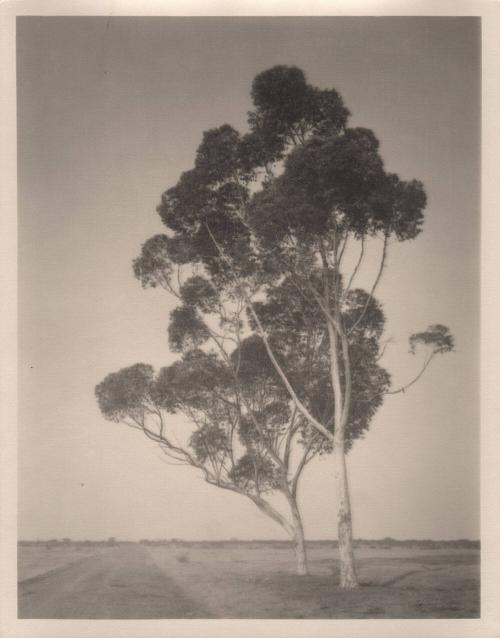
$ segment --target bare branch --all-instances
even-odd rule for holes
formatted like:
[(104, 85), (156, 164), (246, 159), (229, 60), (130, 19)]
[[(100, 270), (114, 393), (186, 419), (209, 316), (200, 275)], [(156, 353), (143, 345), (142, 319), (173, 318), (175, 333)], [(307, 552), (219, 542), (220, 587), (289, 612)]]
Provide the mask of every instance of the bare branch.
[(392, 338), (387, 338), (383, 343), (383, 344), (381, 351), (376, 359), (377, 363), (384, 355), (388, 345), (392, 342)]
[(387, 253), (388, 239), (388, 235), (386, 233), (384, 237), (383, 249), (379, 269), (373, 285), (361, 314), (353, 325), (348, 332), (350, 335), (353, 331), (359, 324), (363, 318), (373, 298), (374, 293), (377, 287), (383, 272), (386, 257)]
[(179, 292), (175, 290), (175, 289), (172, 285), (169, 279), (165, 277), (161, 283), (160, 284), (163, 288), (172, 294), (178, 299), (181, 300), (181, 296)]
[(350, 278), (346, 287), (344, 291), (343, 298), (347, 295), (358, 272), (362, 262), (364, 256), (365, 248), (365, 240), (364, 235), (361, 240), (361, 248), (359, 257), (357, 262), (351, 274)]
[(306, 447), (292, 479), (291, 492), (293, 498), (295, 499), (296, 497), (299, 479), (304, 468), (308, 461), (307, 457), (309, 452), (318, 438), (316, 433), (310, 440)]
[(349, 234), (347, 231), (346, 233), (342, 243), (338, 256), (336, 260), (336, 268), (339, 269), (342, 261), (343, 256), (345, 252), (347, 244), (348, 244)]
[(402, 386), (395, 390), (385, 392), (384, 395), (392, 395), (400, 393), (404, 393), (404, 392), (418, 381), (422, 376), (432, 360), (436, 354), (433, 352), (427, 356), (426, 360), (422, 368), (415, 378), (408, 383)]
[(420, 371), (411, 381), (396, 389), (373, 395), (373, 396), (362, 401), (369, 402), (373, 401), (377, 397), (388, 395), (394, 395), (400, 393), (405, 393), (407, 389), (414, 385), (422, 376), (436, 354), (433, 352), (427, 356), (425, 361)]
[(271, 518), (285, 529), (289, 535), (293, 537), (294, 533), (294, 527), (289, 523), (287, 519), (259, 495), (255, 496), (256, 495), (247, 494), (248, 498), (249, 498), (265, 513)]
[(297, 409), (295, 408), (290, 420), (290, 423), (285, 441), (285, 447), (283, 455), (283, 458), (286, 470), (288, 470), (290, 458), (291, 450), (291, 445), (293, 438), (295, 434), (299, 428), (299, 424), (295, 424), (295, 420), (297, 412)]

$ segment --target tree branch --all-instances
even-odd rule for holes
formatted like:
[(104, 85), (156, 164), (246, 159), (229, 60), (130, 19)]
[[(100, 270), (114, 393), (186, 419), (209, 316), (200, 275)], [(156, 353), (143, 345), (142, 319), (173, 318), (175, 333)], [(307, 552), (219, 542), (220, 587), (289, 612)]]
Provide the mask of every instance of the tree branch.
[(349, 291), (354, 280), (358, 272), (362, 262), (364, 256), (365, 248), (365, 240), (364, 235), (361, 240), (361, 248), (359, 257), (357, 262), (351, 274), (351, 276), (346, 287), (344, 291), (343, 298), (344, 299)]
[[(252, 302), (248, 298), (240, 285), (240, 291), (248, 309), (255, 321), (258, 329), (258, 333), (264, 343), (267, 352), (276, 370), (283, 382), (289, 393), (291, 398), (299, 411), (305, 418), (325, 436), (332, 440), (332, 434), (320, 423), (314, 418), (300, 400), (281, 367), (278, 362), (272, 350), (262, 325), (254, 309)], [(221, 256), (228, 265), (238, 285), (238, 280), (230, 262), (224, 253), (207, 225), (207, 229), (211, 237)]]
[(428, 355), (420, 371), (411, 381), (396, 389), (377, 394), (367, 399), (363, 400), (365, 402), (371, 402), (376, 398), (380, 396), (390, 395), (394, 395), (399, 393), (403, 393), (409, 388), (415, 384), (422, 376), (432, 360), (436, 354), (433, 352), (429, 355)]
[(308, 461), (307, 456), (317, 438), (316, 433), (310, 440), (306, 447), (292, 479), (291, 492), (294, 499), (296, 499), (299, 478), (304, 468)]
[(384, 236), (383, 250), (379, 269), (375, 280), (364, 307), (361, 314), (353, 325), (348, 331), (348, 335), (352, 333), (359, 324), (363, 318), (373, 298), (374, 293), (382, 275), (383, 269), (384, 268), (387, 251), (388, 239), (388, 235), (387, 232)]
[(259, 495), (255, 495), (247, 494), (248, 498), (250, 498), (257, 506), (260, 509), (276, 522), (284, 528), (292, 538), (294, 534), (294, 529), (287, 519), (272, 506), (264, 499)]
[(384, 341), (383, 346), (377, 358), (376, 359), (377, 362), (381, 359), (385, 353), (387, 347), (392, 340), (393, 339), (389, 338)]
[(420, 379), (436, 354), (432, 352), (426, 359), (422, 368), (415, 378), (408, 383), (402, 386), (395, 390), (385, 392), (384, 395), (392, 395), (400, 393), (403, 393)]
[(340, 269), (340, 264), (341, 264), (344, 253), (345, 252), (349, 237), (349, 233), (347, 231), (343, 240), (342, 246), (338, 255), (335, 265), (337, 269)]
[(285, 441), (285, 447), (283, 455), (283, 459), (286, 470), (288, 472), (291, 450), (291, 444), (293, 437), (297, 431), (299, 426), (294, 423), (296, 418), (297, 410), (295, 407), (291, 417), (290, 423)]

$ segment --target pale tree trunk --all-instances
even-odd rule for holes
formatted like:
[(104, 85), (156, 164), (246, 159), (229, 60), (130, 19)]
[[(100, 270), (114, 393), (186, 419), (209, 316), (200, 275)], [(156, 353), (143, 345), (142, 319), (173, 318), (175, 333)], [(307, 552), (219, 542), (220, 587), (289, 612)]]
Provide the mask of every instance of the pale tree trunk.
[(347, 471), (345, 449), (345, 429), (348, 421), (351, 398), (351, 378), (350, 359), (347, 338), (342, 328), (341, 339), (345, 381), (342, 416), (338, 425), (338, 440), (334, 442), (334, 446), (338, 509), (338, 528), (340, 571), (340, 587), (345, 588), (356, 588), (358, 584), (354, 561), (352, 530), (352, 520)]
[(303, 526), (301, 516), (296, 501), (292, 497), (291, 509), (294, 528), (294, 535), (293, 540), (296, 559), (296, 573), (299, 575), (308, 575), (309, 573)]
[(335, 477), (336, 481), (337, 505), (338, 536), (338, 540), (340, 567), (340, 587), (348, 589), (356, 588), (358, 585), (354, 562), (352, 535), (352, 522), (345, 454), (343, 447), (343, 441), (334, 443)]
[[(340, 569), (340, 587), (347, 589), (357, 588), (358, 584), (354, 563), (352, 536), (352, 521), (345, 454), (345, 430), (348, 420), (351, 396), (351, 376), (347, 340), (343, 331), (340, 310), (335, 299), (335, 313), (336, 327), (329, 321), (327, 322), (330, 350), (331, 379), (334, 396), (334, 454), (337, 503), (338, 540)], [(344, 367), (344, 393), (342, 389), (339, 359), (339, 341), (337, 331), (339, 332), (342, 344), (342, 356)], [(325, 291), (325, 303), (329, 309), (329, 292), (326, 278)], [(337, 285), (336, 296), (338, 297), (340, 289)]]
[(281, 526), (285, 530), (292, 540), (296, 561), (296, 573), (299, 575), (308, 575), (308, 571), (307, 558), (304, 534), (301, 516), (296, 501), (288, 490), (285, 494), (289, 503), (292, 515), (293, 524), (291, 524), (265, 500), (261, 497), (255, 496), (250, 497), (260, 510)]
[(296, 495), (296, 490), (291, 490), (285, 479), (282, 490), (289, 504), (292, 517), (293, 527), (292, 539), (293, 543), (296, 560), (296, 573), (299, 575), (308, 575), (309, 572), (308, 567), (307, 556), (302, 519), (298, 505)]

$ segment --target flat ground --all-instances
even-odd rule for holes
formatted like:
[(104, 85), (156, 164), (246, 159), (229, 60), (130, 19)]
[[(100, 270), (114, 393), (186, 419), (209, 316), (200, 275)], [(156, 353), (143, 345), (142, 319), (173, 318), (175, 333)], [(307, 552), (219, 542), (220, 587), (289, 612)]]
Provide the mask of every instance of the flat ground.
[(19, 547), (19, 618), (390, 618), (471, 618), (479, 616), (479, 551), (475, 549), (433, 549), (413, 547), (359, 547), (356, 552), (360, 588), (352, 592), (338, 589), (338, 551), (330, 544), (311, 544), (309, 548), (310, 576), (300, 577), (294, 574), (293, 556), (288, 545), (276, 543), (241, 543), (222, 544), (180, 543), (151, 546), (129, 543), (107, 548), (88, 549), (83, 556), (72, 547), (47, 550), (43, 544)]

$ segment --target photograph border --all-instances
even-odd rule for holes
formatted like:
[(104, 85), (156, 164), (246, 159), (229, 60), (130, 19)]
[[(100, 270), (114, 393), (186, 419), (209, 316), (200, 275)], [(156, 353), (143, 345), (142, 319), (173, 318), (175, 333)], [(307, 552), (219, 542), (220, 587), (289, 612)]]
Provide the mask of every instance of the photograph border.
[[(500, 635), (500, 477), (500, 431), (496, 418), (500, 411), (500, 394), (496, 383), (500, 358), (500, 338), (498, 330), (498, 301), (500, 264), (498, 245), (500, 238), (498, 173), (500, 166), (500, 7), (498, 2), (410, 2), (385, 2), (342, 0), (331, 2), (239, 2), (237, 8), (226, 0), (219, 2), (170, 2), (155, 0), (104, 2), (69, 2), (61, 0), (25, 1), (0, 3), (0, 47), (2, 64), (0, 100), (0, 144), (1, 260), (2, 318), (0, 325), (2, 360), (0, 368), (0, 421), (2, 425), (0, 436), (0, 570), (2, 586), (0, 597), (0, 637), (5, 638), (105, 638), (194, 637), (243, 638), (250, 636), (281, 638), (309, 637), (322, 638), (333, 634), (337, 637), (395, 637), (496, 638)], [(48, 620), (18, 620), (17, 615), (17, 535), (16, 462), (17, 416), (17, 217), (15, 20), (20, 15), (76, 16), (323, 16), (477, 16), (482, 18), (482, 157), (481, 254), (481, 619), (357, 620)]]

